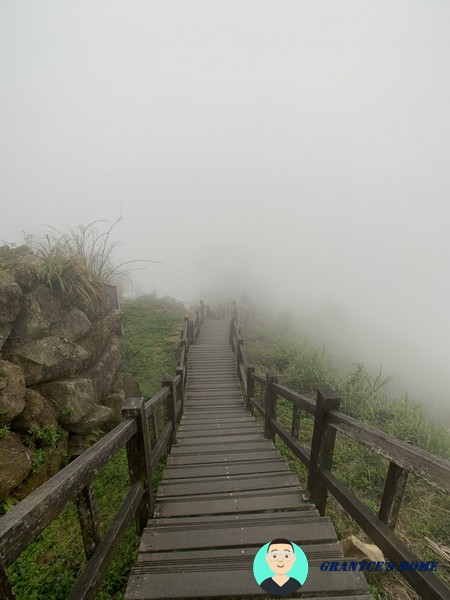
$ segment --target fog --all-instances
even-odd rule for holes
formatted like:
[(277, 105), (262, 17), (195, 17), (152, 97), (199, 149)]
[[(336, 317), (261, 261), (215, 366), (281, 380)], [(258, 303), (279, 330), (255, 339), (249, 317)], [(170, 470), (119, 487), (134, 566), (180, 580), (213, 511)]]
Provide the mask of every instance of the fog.
[(3, 0), (0, 7), (0, 195), (2, 203), (0, 238), (19, 245), (28, 233), (36, 240), (47, 232), (46, 224), (64, 230), (102, 218), (111, 223), (122, 213), (123, 218), (114, 230), (118, 260), (145, 259), (161, 261), (133, 273), (135, 292), (155, 290), (187, 301), (237, 298), (246, 290), (255, 301), (276, 309), (290, 308), (315, 338), (349, 362), (361, 360), (396, 376), (398, 382), (428, 404), (450, 408), (447, 342), (450, 338), (449, 234), (450, 148), (450, 5), (442, 0), (359, 1), (169, 0), (128, 2), (112, 0), (26, 2), (18, 0)]

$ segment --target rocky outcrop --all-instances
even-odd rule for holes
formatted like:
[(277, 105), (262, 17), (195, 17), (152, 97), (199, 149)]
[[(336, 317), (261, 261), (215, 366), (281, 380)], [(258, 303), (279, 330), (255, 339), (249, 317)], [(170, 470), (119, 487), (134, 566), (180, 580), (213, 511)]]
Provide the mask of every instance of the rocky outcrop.
[(102, 427), (107, 423), (112, 421), (113, 412), (111, 408), (102, 405), (93, 404), (88, 412), (80, 421), (75, 424), (71, 425), (70, 430), (72, 432), (79, 435), (85, 435)]
[(37, 390), (31, 389), (26, 389), (25, 398), (26, 405), (22, 413), (12, 423), (14, 429), (25, 434), (31, 432), (38, 430), (46, 426), (57, 427), (58, 423), (55, 412), (49, 401), (40, 394)]
[(102, 403), (105, 407), (109, 407), (112, 411), (111, 423), (118, 424), (122, 419), (122, 409), (123, 403), (126, 397), (125, 392), (120, 388), (117, 392), (112, 392), (108, 394), (102, 398)]
[(0, 267), (0, 324), (10, 323), (15, 320), (21, 309), (21, 290), (11, 275)]
[(118, 338), (115, 336), (108, 345), (103, 353), (97, 360), (93, 367), (86, 374), (92, 381), (94, 389), (94, 397), (96, 402), (100, 402), (101, 398), (111, 389), (121, 362), (121, 350)]
[(59, 321), (54, 323), (49, 330), (51, 335), (57, 337), (62, 338), (71, 342), (77, 342), (87, 336), (91, 332), (92, 326), (86, 315), (79, 309), (75, 307), (70, 307), (61, 313), (61, 317)]
[(0, 324), (0, 351), (8, 338), (12, 330), (12, 325), (8, 323), (4, 324)]
[(9, 360), (21, 368), (25, 377), (25, 382), (27, 386), (49, 381), (64, 377), (72, 376), (89, 362), (89, 354), (82, 346), (63, 338), (50, 336), (38, 339), (32, 339), (26, 342), (13, 344), (5, 353)]
[[(121, 363), (121, 348), (117, 335), (121, 332), (122, 313), (111, 308), (108, 294), (97, 288), (91, 299), (88, 294), (62, 294), (60, 285), (51, 285), (42, 260), (25, 247), (18, 248), (0, 247), (0, 426), (4, 435), (0, 440), (0, 493), (7, 496), (13, 489), (16, 497), (23, 497), (57, 471), (67, 447), (60, 443), (54, 448), (54, 439), (60, 439), (60, 433), (64, 431), (64, 438), (70, 445), (72, 437), (80, 446), (90, 439), (92, 434), (108, 423), (117, 423), (120, 419), (124, 392), (116, 390), (115, 378)], [(31, 473), (31, 458), (34, 450), (35, 454)]]
[(0, 501), (5, 499), (13, 489), (17, 487), (27, 476), (31, 470), (32, 451), (23, 445), (18, 435), (8, 431), (5, 436), (0, 441)]
[(61, 316), (61, 303), (52, 293), (48, 287), (40, 284), (31, 292), (23, 296), (22, 303), (22, 308), (14, 323), (14, 328), (17, 334), (24, 339), (41, 337), (47, 334), (49, 329), (52, 324), (59, 321)]
[(50, 402), (56, 415), (58, 421), (67, 431), (72, 431), (72, 426), (79, 422), (88, 413), (95, 402), (94, 388), (91, 379), (85, 378), (81, 379), (59, 380), (39, 385), (39, 392)]
[(112, 310), (104, 317), (95, 322), (90, 333), (80, 344), (89, 355), (89, 366), (94, 365), (103, 353), (106, 347), (110, 345), (112, 340), (117, 340), (116, 335), (122, 322), (122, 312), (117, 310)]
[(0, 422), (5, 423), (9, 423), (22, 412), (26, 405), (25, 396), (26, 391), (24, 377), (21, 369), (8, 361), (0, 360)]
[(123, 391), (126, 398), (142, 397), (142, 392), (140, 388), (139, 384), (136, 380), (130, 373), (119, 372), (116, 378), (115, 385)]
[(60, 470), (62, 464), (67, 454), (67, 435), (58, 442), (56, 447), (49, 448), (45, 450), (45, 455), (41, 464), (32, 470), (30, 474), (21, 485), (15, 488), (12, 495), (18, 500), (22, 500)]

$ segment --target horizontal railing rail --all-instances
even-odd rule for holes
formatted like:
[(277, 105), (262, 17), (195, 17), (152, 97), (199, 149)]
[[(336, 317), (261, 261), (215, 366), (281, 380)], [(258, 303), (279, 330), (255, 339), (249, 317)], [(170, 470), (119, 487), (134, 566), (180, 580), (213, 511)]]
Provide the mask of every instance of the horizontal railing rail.
[[(276, 434), (308, 470), (307, 490), (311, 501), (315, 504), (321, 515), (325, 514), (328, 491), (378, 546), (392, 562), (422, 562), (407, 545), (402, 542), (394, 532), (409, 472), (444, 493), (450, 493), (450, 462), (421, 449), (408, 442), (386, 433), (340, 412), (340, 397), (333, 388), (319, 389), (315, 400), (279, 384), (274, 373), (259, 374), (255, 372), (255, 367), (249, 364), (245, 355), (243, 341), (236, 314), (231, 314), (229, 342), (236, 356), (237, 371), (240, 376), (247, 409), (253, 413), (255, 409), (263, 417), (265, 437), (275, 440)], [(360, 499), (331, 473), (336, 435), (339, 432), (389, 460), (389, 466), (377, 516)], [(450, 588), (433, 572), (406, 570), (400, 573), (425, 600), (445, 600), (450, 598)], [(299, 441), (300, 425), (300, 411), (304, 411), (313, 417), (314, 422), (311, 447), (307, 447)], [(277, 400), (279, 396), (292, 404), (291, 432), (277, 419)], [(260, 386), (260, 392), (256, 394), (255, 385)]]
[[(122, 411), (122, 422), (0, 518), (0, 598), (7, 600), (14, 600), (14, 593), (8, 578), (7, 569), (63, 510), (70, 501), (75, 501), (80, 524), (87, 564), (68, 597), (71, 600), (89, 600), (95, 598), (129, 524), (135, 517), (138, 533), (142, 532), (153, 512), (154, 504), (152, 478), (162, 456), (176, 441), (177, 426), (182, 416), (187, 375), (187, 359), (190, 345), (199, 335), (205, 316), (206, 309), (202, 301), (193, 319), (185, 318), (181, 332), (180, 357), (175, 376), (162, 382), (162, 388), (150, 398), (128, 398), (124, 403)], [(92, 483), (98, 472), (125, 446), (130, 478), (130, 489), (105, 534), (101, 538), (96, 504)], [(165, 425), (159, 436), (156, 414), (160, 407), (164, 407)]]

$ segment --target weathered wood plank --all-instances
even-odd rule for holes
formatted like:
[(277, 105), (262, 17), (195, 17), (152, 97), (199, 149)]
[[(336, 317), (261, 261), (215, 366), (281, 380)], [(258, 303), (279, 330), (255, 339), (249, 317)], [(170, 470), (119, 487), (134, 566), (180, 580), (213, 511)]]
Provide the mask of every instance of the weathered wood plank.
[[(142, 565), (133, 569), (131, 582), (126, 595), (127, 600), (137, 600), (163, 598), (194, 598), (205, 597), (209, 598), (230, 597), (241, 598), (257, 596), (262, 597), (267, 597), (267, 593), (262, 590), (255, 581), (251, 564), (252, 556), (246, 561), (242, 560), (242, 553), (233, 560), (224, 558), (220, 560), (215, 557), (206, 558), (200, 563), (194, 556), (190, 570), (188, 566), (188, 555), (178, 571), (175, 565), (162, 563), (152, 571), (152, 564)], [(368, 589), (363, 573), (328, 572), (326, 578), (320, 570), (318, 564), (313, 564), (301, 593), (301, 597), (313, 597), (333, 590), (333, 598), (343, 594), (363, 594)], [(207, 564), (211, 565), (210, 570), (205, 569)]]
[(172, 550), (184, 550), (206, 548), (214, 548), (260, 546), (277, 537), (284, 537), (293, 541), (302, 547), (307, 544), (323, 543), (334, 544), (337, 552), (339, 548), (334, 528), (330, 522), (323, 519), (314, 511), (318, 516), (303, 519), (296, 523), (289, 521), (284, 523), (276, 522), (266, 519), (267, 524), (262, 520), (248, 524), (241, 520), (238, 526), (232, 526), (203, 528), (198, 526), (194, 529), (188, 529), (179, 527), (172, 530), (168, 528), (150, 528), (145, 530), (141, 542), (140, 553), (154, 552)]
[(167, 502), (159, 498), (154, 511), (155, 516), (159, 516), (163, 517), (170, 516), (174, 517), (192, 515), (233, 513), (255, 511), (282, 510), (295, 508), (300, 506), (301, 502), (300, 495), (300, 490), (291, 493), (273, 493), (267, 496), (241, 496), (237, 493), (227, 498), (214, 498), (210, 500), (200, 499), (200, 496), (192, 497), (183, 501)]
[(247, 461), (222, 463), (178, 466), (167, 465), (164, 471), (164, 477), (169, 477), (172, 479), (180, 477), (196, 477), (200, 476), (205, 477), (215, 476), (221, 474), (269, 473), (272, 472), (288, 471), (289, 467), (284, 460), (267, 460), (255, 461), (251, 460)]
[(214, 436), (210, 434), (210, 436), (184, 437), (184, 436), (179, 439), (179, 446), (183, 448), (190, 448), (191, 446), (210, 445), (218, 445), (245, 442), (264, 441), (264, 437), (261, 431), (257, 432), (245, 432), (233, 435), (231, 434), (224, 436), (218, 433)]
[(257, 440), (249, 439), (247, 441), (241, 442), (227, 442), (225, 441), (214, 444), (210, 443), (206, 444), (182, 445), (174, 446), (172, 450), (172, 455), (175, 456), (181, 454), (185, 455), (190, 454), (205, 454), (210, 455), (216, 453), (228, 452), (226, 453), (236, 452), (241, 453), (253, 450), (269, 450), (273, 448), (273, 445), (268, 441), (264, 439)]
[(269, 478), (266, 474), (257, 476), (242, 475), (238, 476), (227, 475), (220, 478), (197, 478), (194, 480), (188, 480), (178, 481), (166, 480), (161, 482), (158, 488), (158, 493), (160, 497), (171, 496), (176, 496), (190, 494), (197, 494), (222, 493), (235, 491), (271, 489), (275, 487), (279, 489), (294, 486), (298, 486), (298, 478), (293, 474), (289, 472), (283, 472), (279, 473), (271, 473)]
[(249, 460), (253, 460), (256, 458), (260, 460), (280, 458), (280, 454), (278, 450), (254, 449), (256, 450), (247, 450), (244, 454), (239, 451), (233, 454), (229, 452), (210, 454), (184, 454), (170, 455), (168, 459), (168, 464), (172, 465), (193, 464), (229, 463), (234, 462), (244, 462)]

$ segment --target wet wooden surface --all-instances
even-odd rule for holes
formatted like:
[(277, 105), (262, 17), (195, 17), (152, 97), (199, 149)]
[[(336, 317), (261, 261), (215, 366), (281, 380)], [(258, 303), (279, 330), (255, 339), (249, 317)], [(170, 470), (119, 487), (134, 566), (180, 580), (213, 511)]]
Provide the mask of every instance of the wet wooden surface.
[(229, 321), (205, 320), (198, 341), (190, 349), (188, 359), (188, 375), (185, 408), (174, 445), (158, 489), (154, 514), (143, 534), (137, 563), (132, 571), (126, 593), (126, 600), (200, 598), (250, 598), (268, 596), (255, 581), (252, 568), (254, 556), (261, 546), (277, 537), (286, 537), (301, 546), (309, 561), (309, 575), (303, 587), (292, 597), (311, 598), (318, 600), (371, 600), (364, 574), (343, 572), (325, 573), (318, 568), (323, 561), (343, 559), (334, 529), (328, 517), (321, 517), (313, 505), (302, 498), (303, 488), (271, 441), (265, 438), (254, 417), (245, 409), (236, 371), (236, 360), (228, 343)]

